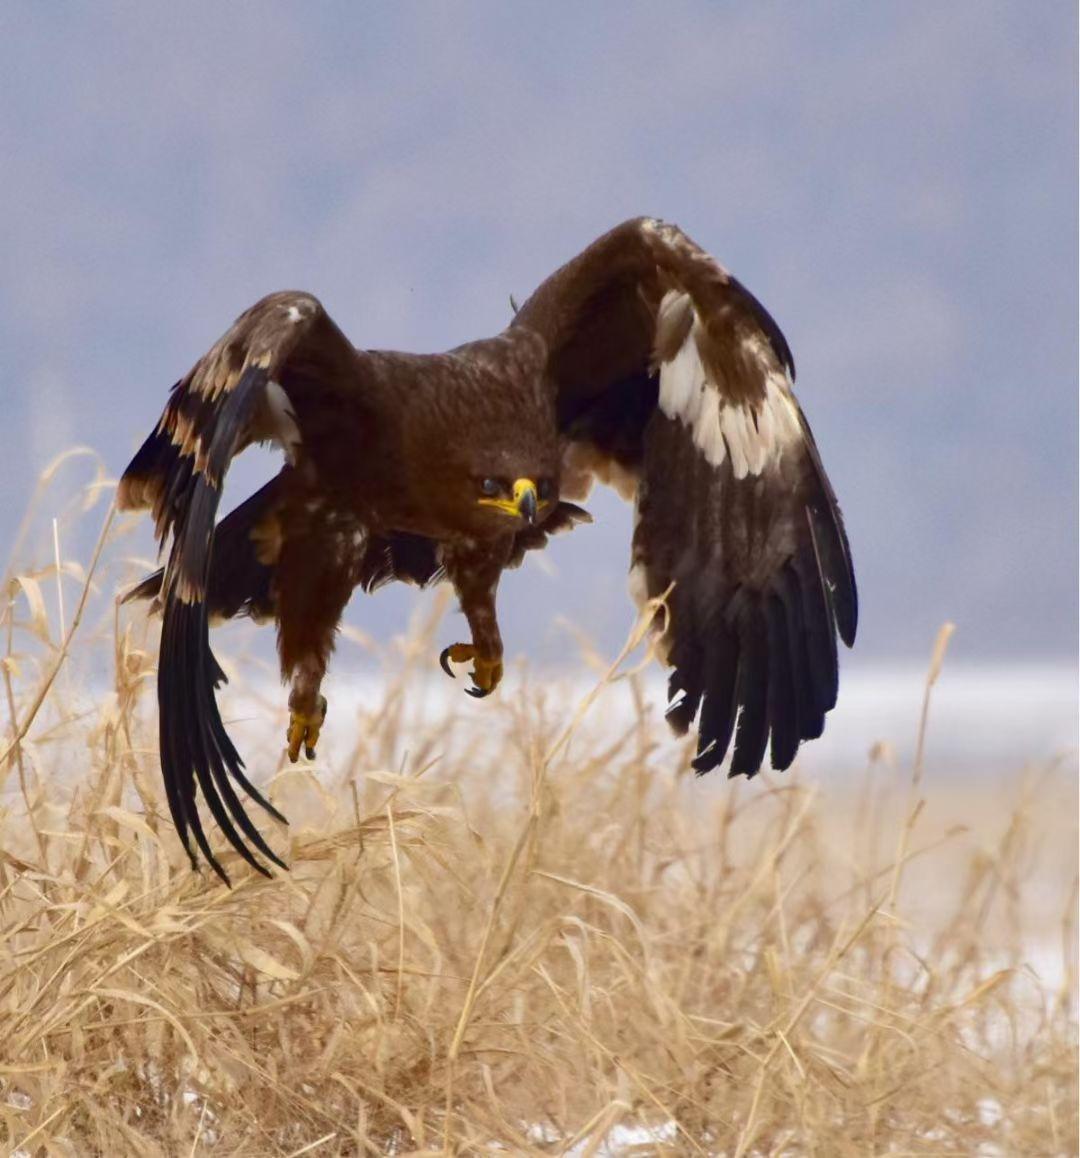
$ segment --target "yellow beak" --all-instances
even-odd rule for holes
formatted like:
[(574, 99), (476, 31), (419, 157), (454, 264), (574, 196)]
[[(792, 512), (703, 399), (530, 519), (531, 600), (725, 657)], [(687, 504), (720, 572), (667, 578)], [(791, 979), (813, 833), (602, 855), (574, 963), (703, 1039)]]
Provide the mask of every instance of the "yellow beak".
[(526, 478), (520, 478), (513, 483), (511, 498), (479, 498), (478, 504), (493, 507), (507, 514), (524, 519), (530, 526), (535, 522), (540, 504), (538, 498), (537, 487), (533, 480)]

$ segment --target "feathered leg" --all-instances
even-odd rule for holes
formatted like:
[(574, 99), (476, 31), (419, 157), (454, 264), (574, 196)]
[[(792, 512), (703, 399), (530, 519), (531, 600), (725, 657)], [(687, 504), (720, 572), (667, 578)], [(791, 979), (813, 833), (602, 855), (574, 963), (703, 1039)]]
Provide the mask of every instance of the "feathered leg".
[(443, 547), (442, 561), (448, 577), (455, 589), (472, 634), (472, 643), (454, 643), (441, 653), (440, 662), (447, 674), (454, 676), (449, 663), (473, 662), (472, 678), (474, 686), (465, 690), (478, 699), (490, 694), (500, 682), (503, 671), (503, 647), (496, 614), (496, 593), (499, 579), (513, 547), (513, 536), (504, 540), (473, 545), (449, 544)]
[(354, 586), (352, 568), (342, 556), (340, 535), (329, 536), (316, 529), (295, 531), (289, 528), (282, 544), (275, 577), (278, 624), (278, 640), (282, 677), (291, 684), (289, 697), (290, 719), (287, 735), (289, 760), (296, 762), (302, 747), (308, 759), (313, 758), (328, 704), (320, 689), (334, 646), (337, 627)]

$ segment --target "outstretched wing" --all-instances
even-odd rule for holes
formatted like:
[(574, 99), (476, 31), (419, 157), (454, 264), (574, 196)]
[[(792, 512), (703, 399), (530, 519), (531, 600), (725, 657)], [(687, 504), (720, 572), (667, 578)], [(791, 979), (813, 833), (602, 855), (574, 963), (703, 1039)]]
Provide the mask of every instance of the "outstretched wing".
[(595, 477), (612, 483), (636, 502), (630, 590), (642, 601), (669, 592), (659, 648), (670, 667), (668, 720), (681, 735), (698, 719), (698, 747), (693, 766), (701, 773), (720, 765), (734, 739), (731, 774), (756, 774), (770, 738), (773, 767), (788, 768), (801, 741), (819, 736), (837, 696), (836, 634), (850, 647), (856, 634), (857, 602), (855, 579), (841, 515), (805, 419), (792, 392), (794, 364), (782, 332), (761, 304), (736, 279), (676, 227), (644, 217), (620, 225), (551, 276), (519, 310), (512, 324), (531, 328), (546, 340), (564, 444), (562, 492), (581, 498)]
[(245, 812), (232, 781), (281, 821), (285, 819), (243, 776), (243, 763), (225, 731), (214, 694), (225, 678), (210, 649), (208, 634), (208, 595), (216, 513), (226, 470), (232, 458), (255, 440), (278, 443), (298, 471), (327, 465), (343, 441), (332, 433), (361, 418), (362, 359), (313, 297), (293, 291), (269, 295), (246, 312), (174, 388), (157, 427), (133, 459), (119, 483), (118, 502), (123, 509), (150, 508), (162, 548), (172, 538), (159, 594), (163, 612), (158, 681), (161, 765), (172, 818), (194, 867), (196, 861), (190, 835), (219, 876), (228, 879), (212, 852), (196, 809), (196, 784), (224, 834), (241, 855), (260, 872), (266, 871), (244, 842), (241, 833), (266, 857), (281, 865)]

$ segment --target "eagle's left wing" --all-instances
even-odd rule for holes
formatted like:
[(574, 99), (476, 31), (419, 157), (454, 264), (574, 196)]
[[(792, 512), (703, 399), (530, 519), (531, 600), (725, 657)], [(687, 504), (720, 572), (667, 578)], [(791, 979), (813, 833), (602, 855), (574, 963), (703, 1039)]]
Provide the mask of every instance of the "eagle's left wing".
[(513, 325), (528, 327), (545, 338), (564, 446), (562, 493), (578, 499), (596, 476), (636, 499), (630, 587), (639, 601), (669, 593), (659, 649), (672, 670), (668, 719), (681, 734), (698, 718), (699, 745), (693, 767), (702, 773), (720, 765), (735, 735), (731, 774), (753, 775), (762, 763), (770, 734), (773, 767), (788, 768), (801, 741), (819, 736), (837, 695), (836, 634), (851, 647), (857, 624), (856, 584), (841, 515), (810, 431), (792, 392), (793, 360), (782, 333), (762, 305), (721, 266), (674, 226), (648, 218), (626, 221), (551, 276), (517, 312)]

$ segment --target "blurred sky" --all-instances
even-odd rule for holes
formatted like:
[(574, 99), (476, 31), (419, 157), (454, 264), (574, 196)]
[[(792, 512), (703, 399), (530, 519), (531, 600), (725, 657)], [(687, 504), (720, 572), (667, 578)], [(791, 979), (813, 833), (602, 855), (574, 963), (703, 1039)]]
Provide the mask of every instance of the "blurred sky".
[[(795, 351), (799, 390), (848, 521), (863, 601), (860, 653), (868, 657), (923, 656), (943, 618), (959, 622), (954, 651), (970, 658), (1076, 656), (1077, 632), (1077, 28), (1073, 2), (735, 3), (445, 4), (261, 3), (158, 5), (102, 1), (88, 6), (12, 3), (0, 6), (0, 495), (0, 560), (42, 465), (73, 441), (95, 446), (116, 475), (159, 414), (168, 387), (248, 304), (274, 288), (313, 290), (357, 345), (434, 351), (503, 328), (510, 304), (610, 225), (641, 212), (675, 221), (732, 269), (774, 313)], [(506, 580), (501, 609), (509, 650), (554, 648), (559, 613), (583, 624), (610, 650), (632, 620), (624, 594), (630, 516), (616, 499), (593, 500), (597, 523), (559, 542), (544, 564)], [(349, 618), (370, 632), (400, 629), (411, 595), (355, 599)], [(266, 472), (266, 463), (244, 468), (242, 483)]]

